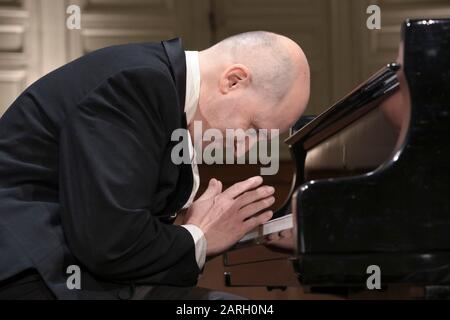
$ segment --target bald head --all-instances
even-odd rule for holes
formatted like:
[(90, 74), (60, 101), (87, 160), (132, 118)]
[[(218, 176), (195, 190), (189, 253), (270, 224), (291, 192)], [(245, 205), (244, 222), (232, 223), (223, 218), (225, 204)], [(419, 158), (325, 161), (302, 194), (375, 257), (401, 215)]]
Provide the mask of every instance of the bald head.
[(215, 56), (233, 63), (242, 64), (248, 67), (252, 73), (252, 84), (255, 90), (262, 96), (276, 104), (278, 104), (291, 88), (294, 80), (299, 70), (295, 68), (295, 62), (288, 49), (291, 40), (282, 36), (270, 32), (258, 31), (253, 31), (239, 34), (229, 37), (218, 43), (211, 48)]
[(284, 131), (290, 127), (304, 111), (309, 98), (309, 69), (306, 57), (298, 44), (286, 37), (274, 33), (261, 31), (253, 31), (232, 36), (199, 53), (201, 77), (200, 95), (198, 111), (195, 119), (203, 122), (204, 129), (215, 128), (223, 132), (227, 129), (240, 129), (247, 130), (248, 128), (277, 129)]

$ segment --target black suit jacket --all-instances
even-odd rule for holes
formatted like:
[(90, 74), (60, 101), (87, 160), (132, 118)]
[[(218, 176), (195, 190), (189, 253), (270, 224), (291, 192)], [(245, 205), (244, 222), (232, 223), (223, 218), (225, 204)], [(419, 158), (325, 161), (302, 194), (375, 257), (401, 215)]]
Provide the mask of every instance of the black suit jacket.
[[(184, 109), (186, 67), (184, 52), (179, 39), (159, 43), (133, 44), (105, 48), (86, 55), (45, 76), (25, 90), (0, 119), (0, 282), (29, 268), (37, 271), (58, 298), (111, 298), (110, 285), (163, 284), (182, 286), (195, 284), (199, 271), (195, 258), (195, 247), (190, 233), (182, 227), (171, 224), (169, 217), (183, 206), (192, 191), (192, 172), (189, 164), (177, 166), (171, 161), (171, 151), (176, 142), (171, 142), (171, 132), (178, 128), (186, 128)], [(82, 289), (69, 290), (66, 285), (68, 275), (66, 268), (73, 264), (81, 266)]]

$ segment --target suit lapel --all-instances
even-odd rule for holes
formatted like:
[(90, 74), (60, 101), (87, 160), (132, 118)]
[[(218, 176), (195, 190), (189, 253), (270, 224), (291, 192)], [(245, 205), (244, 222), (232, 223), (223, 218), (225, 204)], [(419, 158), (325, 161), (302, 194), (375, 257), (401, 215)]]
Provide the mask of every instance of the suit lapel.
[(170, 63), (170, 67), (173, 78), (174, 78), (178, 93), (179, 100), (182, 113), (184, 113), (185, 100), (186, 88), (186, 63), (184, 49), (183, 50), (181, 39), (176, 38), (166, 41), (162, 41), (163, 46)]
[[(182, 116), (181, 123), (182, 128), (187, 129), (186, 115), (184, 111), (185, 104), (186, 84), (186, 60), (184, 51), (181, 40), (182, 39), (177, 38), (165, 41), (161, 41), (170, 64), (170, 69), (177, 89), (179, 105)], [(180, 165), (180, 174), (177, 186), (175, 200), (168, 204), (168, 208), (169, 214), (176, 212), (186, 203), (190, 196), (193, 186), (193, 174), (191, 164), (183, 164)]]

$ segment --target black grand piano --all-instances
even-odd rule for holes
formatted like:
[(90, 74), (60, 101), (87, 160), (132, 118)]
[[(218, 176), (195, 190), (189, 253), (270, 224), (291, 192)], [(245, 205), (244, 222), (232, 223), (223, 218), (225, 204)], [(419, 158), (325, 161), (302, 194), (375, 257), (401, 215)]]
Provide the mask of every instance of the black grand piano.
[(296, 168), (290, 193), (285, 203), (275, 214), (275, 218), (292, 213), (293, 227), (292, 232), (283, 232), (281, 238), (260, 238), (257, 243), (236, 246), (224, 255), (225, 279), (227, 286), (265, 286), (270, 289), (301, 284), (307, 291), (346, 294), (367, 290), (370, 266), (378, 266), (383, 291), (400, 284), (423, 290), (407, 291), (418, 297), (450, 297), (450, 20), (440, 19), (406, 20), (403, 26), (398, 60), (387, 65), (330, 108), (316, 117), (302, 117), (291, 130), (291, 135), (285, 142), (289, 145)]

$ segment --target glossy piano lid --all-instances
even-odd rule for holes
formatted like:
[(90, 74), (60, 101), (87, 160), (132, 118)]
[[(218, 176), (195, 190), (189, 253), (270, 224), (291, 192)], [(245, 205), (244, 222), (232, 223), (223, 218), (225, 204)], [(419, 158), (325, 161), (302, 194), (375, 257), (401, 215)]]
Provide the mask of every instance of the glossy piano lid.
[(289, 145), (315, 137), (313, 141), (307, 148), (320, 142), (351, 123), (377, 106), (380, 101), (388, 97), (399, 88), (399, 82), (397, 78), (397, 71), (401, 69), (399, 63), (390, 63), (381, 69), (343, 98), (286, 139), (285, 142)]

